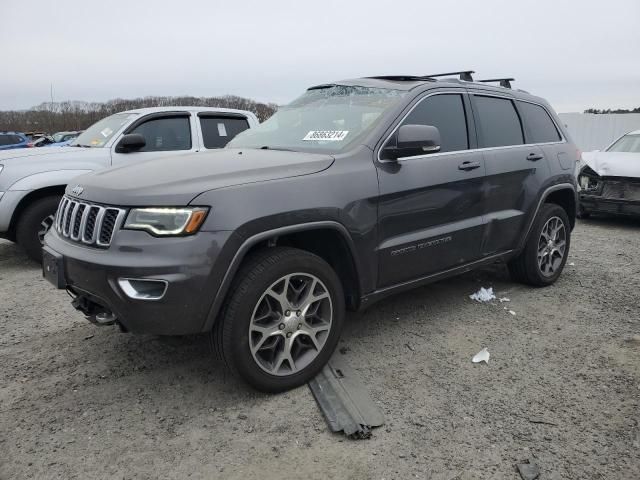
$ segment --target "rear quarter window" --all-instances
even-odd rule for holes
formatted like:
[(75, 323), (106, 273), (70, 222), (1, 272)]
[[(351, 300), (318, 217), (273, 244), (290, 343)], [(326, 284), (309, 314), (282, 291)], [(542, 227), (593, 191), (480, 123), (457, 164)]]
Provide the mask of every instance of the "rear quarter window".
[(518, 101), (518, 106), (522, 116), (526, 129), (527, 139), (527, 143), (544, 143), (561, 141), (561, 137), (554, 123), (545, 109), (541, 106), (526, 102)]
[(521, 122), (512, 100), (504, 98), (474, 95), (474, 104), (476, 109), (481, 131), (480, 146), (486, 148), (504, 146), (519, 145), (524, 143), (524, 137)]
[(247, 119), (243, 117), (231, 117), (207, 115), (200, 115), (200, 122), (203, 138), (205, 148), (210, 149), (222, 148), (232, 139), (238, 134), (248, 129), (249, 125)]

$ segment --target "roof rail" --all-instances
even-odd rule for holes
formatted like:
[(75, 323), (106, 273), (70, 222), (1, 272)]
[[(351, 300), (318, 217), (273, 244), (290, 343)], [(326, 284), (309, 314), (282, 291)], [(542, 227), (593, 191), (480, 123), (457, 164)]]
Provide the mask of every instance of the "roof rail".
[(405, 75), (382, 75), (384, 76), (379, 76), (365, 77), (367, 78), (384, 80), (395, 81), (435, 81), (433, 78), (421, 76)]
[(495, 79), (488, 79), (478, 80), (479, 82), (488, 83), (495, 82), (499, 82), (499, 86), (506, 88), (511, 89), (511, 82), (516, 80), (513, 78), (497, 78)]
[(472, 74), (476, 72), (472, 70), (468, 70), (466, 71), (459, 71), (444, 73), (433, 74), (429, 75), (425, 75), (425, 77), (435, 78), (436, 77), (444, 77), (456, 75), (459, 75), (459, 79), (465, 81), (472, 82), (473, 80)]

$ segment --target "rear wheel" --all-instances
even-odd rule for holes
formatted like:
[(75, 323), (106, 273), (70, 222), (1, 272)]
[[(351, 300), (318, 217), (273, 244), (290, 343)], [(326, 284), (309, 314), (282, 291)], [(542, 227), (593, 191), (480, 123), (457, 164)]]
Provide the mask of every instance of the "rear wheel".
[(57, 208), (61, 197), (56, 195), (52, 195), (37, 200), (28, 205), (22, 213), (18, 221), (16, 228), (16, 241), (25, 251), (30, 258), (39, 263), (42, 261), (42, 249), (44, 237), (53, 224)]
[(537, 216), (524, 249), (519, 255), (509, 263), (509, 269), (513, 278), (520, 282), (535, 286), (546, 286), (554, 283), (559, 277), (565, 265), (569, 251), (570, 243), (570, 225), (568, 217), (564, 209), (556, 204), (544, 204)]
[(277, 247), (271, 248), (254, 255), (246, 261), (237, 276), (224, 309), (211, 336), (214, 347), (230, 369), (258, 390), (270, 392), (284, 391), (300, 385), (313, 378), (329, 359), (335, 348), (342, 328), (344, 316), (344, 296), (339, 278), (330, 266), (318, 256), (298, 249)]

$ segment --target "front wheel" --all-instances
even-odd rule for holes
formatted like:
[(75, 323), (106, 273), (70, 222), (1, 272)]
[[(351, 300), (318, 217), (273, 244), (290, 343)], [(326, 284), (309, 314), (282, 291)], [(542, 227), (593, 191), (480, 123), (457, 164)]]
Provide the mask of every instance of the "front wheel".
[(568, 216), (563, 208), (555, 204), (544, 204), (538, 213), (526, 244), (521, 254), (509, 263), (509, 269), (512, 276), (515, 280), (534, 286), (545, 286), (553, 284), (559, 277), (565, 265), (569, 251), (571, 230)]
[(22, 213), (18, 221), (16, 228), (16, 241), (25, 251), (30, 258), (40, 264), (42, 260), (42, 249), (44, 237), (53, 224), (57, 208), (61, 197), (56, 195), (52, 195), (37, 200), (28, 205)]
[(259, 252), (248, 259), (238, 273), (227, 302), (212, 334), (213, 345), (232, 372), (236, 373), (256, 389), (268, 392), (277, 392), (287, 390), (305, 383), (315, 376), (329, 359), (338, 342), (344, 319), (344, 296), (341, 283), (335, 272), (323, 259), (309, 252), (292, 248), (276, 247)]

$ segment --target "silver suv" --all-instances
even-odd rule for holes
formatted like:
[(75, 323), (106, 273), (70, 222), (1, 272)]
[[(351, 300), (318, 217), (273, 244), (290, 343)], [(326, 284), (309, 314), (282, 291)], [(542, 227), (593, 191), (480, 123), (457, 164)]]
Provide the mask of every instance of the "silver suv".
[(200, 152), (223, 147), (237, 134), (258, 124), (256, 116), (251, 112), (231, 109), (202, 107), (157, 107), (125, 111), (105, 118), (91, 126), (67, 147), (35, 149), (23, 149), (0, 152), (0, 237), (14, 241), (23, 247), (31, 258), (39, 262), (41, 258), (41, 247), (44, 236), (52, 224), (55, 212), (67, 184), (76, 176), (112, 166), (127, 165), (148, 159)]

